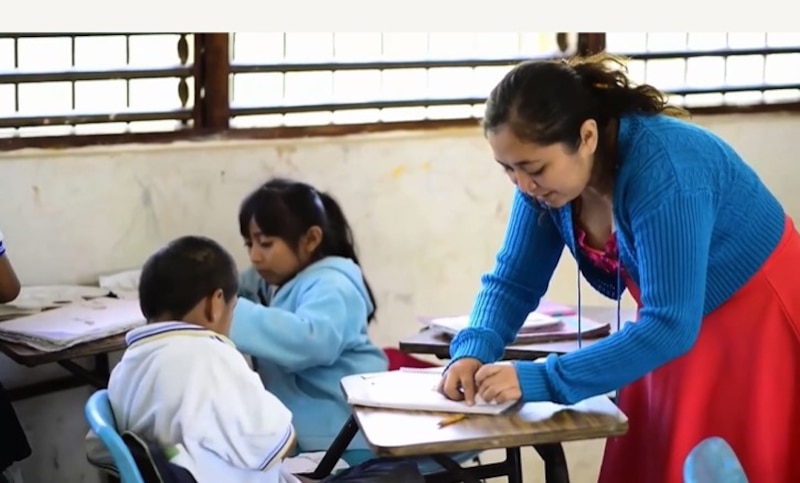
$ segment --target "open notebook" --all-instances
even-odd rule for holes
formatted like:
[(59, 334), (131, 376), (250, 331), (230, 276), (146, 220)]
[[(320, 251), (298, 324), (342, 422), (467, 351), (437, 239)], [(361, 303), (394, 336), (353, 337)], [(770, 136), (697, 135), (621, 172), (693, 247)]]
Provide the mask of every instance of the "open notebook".
[(416, 411), (447, 412), (467, 414), (479, 414), (498, 415), (514, 405), (516, 401), (498, 404), (478, 400), (474, 406), (468, 406), (463, 402), (450, 400), (438, 392), (437, 388), (441, 378), (441, 368), (433, 369), (403, 369), (396, 371), (347, 376), (342, 379), (341, 383), (350, 405)]

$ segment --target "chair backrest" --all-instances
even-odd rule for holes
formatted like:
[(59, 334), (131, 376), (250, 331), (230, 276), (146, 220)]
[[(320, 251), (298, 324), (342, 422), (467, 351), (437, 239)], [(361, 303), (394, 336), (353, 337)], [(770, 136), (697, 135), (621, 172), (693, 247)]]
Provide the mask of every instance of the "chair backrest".
[(694, 447), (687, 457), (684, 464), (684, 483), (747, 483), (748, 479), (734, 451), (724, 439), (717, 437), (711, 437), (702, 441)]
[(404, 353), (397, 348), (389, 347), (384, 347), (383, 350), (387, 358), (389, 365), (389, 370), (397, 370), (401, 368), (429, 368), (436, 367), (436, 365)]
[(107, 391), (103, 389), (92, 394), (85, 405), (85, 416), (90, 427), (98, 437), (105, 447), (109, 451), (120, 476), (121, 483), (145, 483), (129, 450), (118, 432), (114, 415), (108, 397)]

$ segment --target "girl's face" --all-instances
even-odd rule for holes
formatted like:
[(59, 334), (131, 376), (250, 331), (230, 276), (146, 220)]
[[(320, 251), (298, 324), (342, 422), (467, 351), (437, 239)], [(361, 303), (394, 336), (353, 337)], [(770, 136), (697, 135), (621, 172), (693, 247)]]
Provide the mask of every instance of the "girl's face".
[(297, 273), (310, 263), (314, 253), (320, 242), (322, 233), (320, 228), (316, 226), (310, 228), (306, 234), (302, 236), (296, 250), (288, 245), (284, 239), (274, 236), (268, 236), (263, 234), (254, 219), (251, 219), (249, 225), (249, 238), (245, 239), (245, 244), (248, 249), (251, 263), (260, 276), (270, 285), (281, 285), (290, 279)]
[(581, 128), (581, 142), (577, 150), (571, 153), (565, 145), (559, 143), (543, 146), (522, 141), (514, 135), (508, 127), (504, 126), (494, 132), (489, 132), (487, 136), (496, 160), (508, 174), (512, 182), (524, 193), (553, 208), (559, 208), (579, 197), (590, 182), (594, 155), (597, 145), (597, 127), (594, 120), (587, 120)]

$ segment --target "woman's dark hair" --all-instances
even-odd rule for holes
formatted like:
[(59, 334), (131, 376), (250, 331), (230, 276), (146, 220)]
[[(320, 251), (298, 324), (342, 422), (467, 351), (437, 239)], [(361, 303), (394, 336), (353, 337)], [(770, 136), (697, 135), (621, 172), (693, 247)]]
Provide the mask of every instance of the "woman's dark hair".
[(567, 60), (527, 61), (515, 66), (492, 90), (487, 100), (483, 122), (484, 132), (493, 132), (506, 125), (519, 140), (545, 146), (560, 143), (577, 150), (580, 143), (580, 128), (587, 119), (594, 119), (598, 125), (599, 141), (592, 178), (604, 189), (612, 185), (618, 162), (614, 149), (616, 142), (608, 133), (610, 124), (624, 115), (632, 113), (649, 114), (662, 114), (679, 117), (689, 115), (683, 109), (668, 105), (666, 95), (649, 84), (634, 85), (628, 77), (624, 59), (604, 52), (588, 57), (573, 57)]
[[(336, 256), (350, 259), (360, 265), (351, 228), (339, 204), (329, 194), (318, 191), (309, 184), (282, 178), (272, 178), (245, 198), (240, 206), (239, 217), (240, 234), (246, 239), (250, 239), (250, 223), (253, 219), (263, 235), (278, 237), (293, 249), (297, 248), (301, 238), (312, 226), (319, 226), (322, 231), (322, 240), (313, 255), (313, 261), (329, 256)], [(368, 322), (373, 321), (377, 305), (372, 289), (364, 276), (364, 283), (374, 310), (368, 316)]]
[(230, 302), (238, 293), (238, 275), (235, 263), (231, 255), (215, 241), (202, 236), (185, 236), (172, 241), (149, 257), (142, 269), (138, 288), (141, 311), (148, 321), (158, 318), (169, 317), (180, 320), (201, 301), (221, 288), (226, 301)]

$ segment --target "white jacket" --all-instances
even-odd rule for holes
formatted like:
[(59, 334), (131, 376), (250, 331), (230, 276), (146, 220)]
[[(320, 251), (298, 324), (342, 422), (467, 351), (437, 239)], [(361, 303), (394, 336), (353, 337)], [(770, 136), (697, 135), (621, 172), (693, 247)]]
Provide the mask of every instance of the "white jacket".
[(290, 411), (275, 397), (265, 390), (260, 379), (229, 339), (201, 327), (181, 322), (152, 323), (133, 330), (126, 337), (128, 348), (111, 374), (108, 387), (109, 397), (119, 431), (130, 430), (166, 449), (180, 448), (181, 454), (172, 461), (190, 471), (198, 483), (218, 483), (222, 481), (273, 483), (292, 483), (300, 481), (282, 468), (282, 460), (293, 446), (295, 437)]

